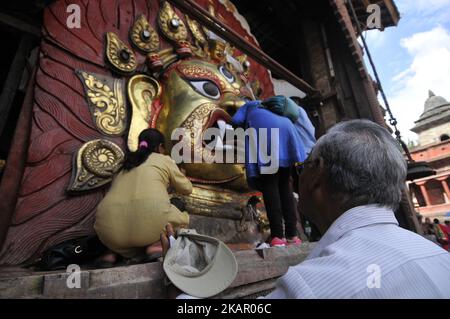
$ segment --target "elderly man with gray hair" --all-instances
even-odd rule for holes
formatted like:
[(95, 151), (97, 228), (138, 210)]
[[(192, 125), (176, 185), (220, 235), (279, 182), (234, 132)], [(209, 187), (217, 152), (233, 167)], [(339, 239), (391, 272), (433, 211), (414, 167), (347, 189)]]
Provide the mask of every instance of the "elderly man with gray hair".
[(297, 266), (290, 267), (287, 273), (278, 281), (276, 289), (266, 298), (450, 298), (450, 256), (448, 252), (417, 234), (399, 227), (393, 211), (397, 208), (401, 198), (401, 190), (404, 186), (407, 168), (406, 163), (396, 141), (385, 128), (366, 120), (353, 120), (337, 124), (318, 140), (311, 153), (309, 158), (303, 165), (299, 178), (299, 189), (300, 205), (303, 214), (317, 226), (323, 235), (306, 260)]

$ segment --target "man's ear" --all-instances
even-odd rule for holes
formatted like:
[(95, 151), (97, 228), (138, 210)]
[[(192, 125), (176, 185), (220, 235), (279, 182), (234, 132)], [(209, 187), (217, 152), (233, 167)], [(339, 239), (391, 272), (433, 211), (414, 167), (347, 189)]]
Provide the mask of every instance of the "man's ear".
[(312, 191), (322, 186), (326, 183), (327, 175), (327, 173), (325, 163), (323, 158), (322, 157), (318, 157), (315, 161), (315, 165), (311, 168), (314, 169), (314, 173), (309, 176), (308, 187), (310, 191)]

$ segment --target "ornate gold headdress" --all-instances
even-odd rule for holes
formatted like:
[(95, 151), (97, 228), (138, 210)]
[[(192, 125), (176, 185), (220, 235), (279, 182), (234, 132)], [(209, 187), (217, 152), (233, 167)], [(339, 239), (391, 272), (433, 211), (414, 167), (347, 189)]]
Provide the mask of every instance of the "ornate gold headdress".
[[(167, 1), (163, 1), (154, 24), (158, 29), (165, 39), (161, 39), (157, 31), (153, 28), (151, 23), (142, 15), (137, 18), (130, 30), (130, 40), (134, 48), (143, 53), (146, 57), (146, 64), (148, 72), (152, 74), (159, 73), (171, 64), (176, 61), (187, 57), (196, 56), (203, 59), (211, 59), (220, 62), (229, 62), (234, 50), (226, 42), (222, 40), (210, 31), (200, 26), (198, 22), (185, 15), (185, 22)], [(108, 32), (106, 38), (106, 58), (115, 71), (124, 74), (132, 74), (137, 68), (136, 58), (132, 50), (113, 32)], [(234, 68), (239, 67), (239, 71), (245, 71), (248, 62), (245, 55), (231, 59), (238, 62), (232, 64)], [(161, 48), (161, 42), (169, 43), (169, 47)], [(214, 10), (210, 12), (214, 15)], [(239, 63), (240, 67), (236, 65)]]

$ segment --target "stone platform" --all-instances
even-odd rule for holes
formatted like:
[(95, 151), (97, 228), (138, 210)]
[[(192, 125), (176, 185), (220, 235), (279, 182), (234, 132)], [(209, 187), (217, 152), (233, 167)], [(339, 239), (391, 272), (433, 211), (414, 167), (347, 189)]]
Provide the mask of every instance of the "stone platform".
[[(22, 268), (0, 268), (0, 298), (37, 298), (41, 299), (64, 298), (75, 298), (79, 299), (96, 298), (166, 298), (166, 291), (163, 281), (163, 271), (161, 262), (115, 267), (107, 269), (81, 269), (81, 288), (68, 288), (66, 282), (69, 275), (63, 271), (45, 272), (35, 272)], [(252, 298), (269, 293), (275, 286), (276, 279), (285, 273), (289, 266), (296, 265), (305, 259), (311, 250), (314, 244), (310, 243), (304, 243), (298, 246), (280, 247), (275, 247), (262, 250), (241, 250), (234, 253), (238, 262), (238, 274), (234, 281), (227, 290), (214, 297), (216, 298)]]

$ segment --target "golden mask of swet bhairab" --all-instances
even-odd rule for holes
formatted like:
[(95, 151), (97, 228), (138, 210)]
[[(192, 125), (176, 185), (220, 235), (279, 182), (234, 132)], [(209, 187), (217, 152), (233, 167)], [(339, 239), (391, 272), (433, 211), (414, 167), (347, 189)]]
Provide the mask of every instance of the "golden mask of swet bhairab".
[[(165, 72), (159, 81), (147, 76), (136, 76), (131, 79), (128, 85), (128, 93), (133, 112), (128, 139), (128, 147), (133, 150), (137, 147), (137, 141), (139, 133), (148, 126), (155, 127), (164, 134), (166, 141), (166, 148), (169, 152), (178, 140), (171, 141), (172, 132), (178, 128), (183, 128), (198, 139), (191, 149), (193, 153), (202, 154), (209, 154), (204, 151), (204, 145), (201, 141), (203, 131), (210, 127), (217, 126), (217, 121), (221, 120), (230, 123), (232, 114), (243, 104), (245, 99), (252, 99), (252, 94), (246, 85), (230, 65), (193, 58), (175, 62)], [(244, 169), (243, 164), (209, 163), (183, 163), (189, 178), (195, 182), (207, 184), (225, 184), (230, 188), (240, 190), (246, 189)], [(190, 135), (183, 137), (186, 144), (190, 142)]]
[[(169, 153), (176, 142), (171, 140), (173, 131), (178, 128), (186, 129), (185, 143), (192, 143), (191, 151), (201, 158), (212, 154), (205, 150), (205, 146), (202, 142), (202, 132), (209, 127), (218, 127), (217, 121), (222, 120), (230, 124), (231, 117), (245, 101), (255, 98), (251, 88), (259, 80), (251, 77), (248, 59), (210, 31), (200, 26), (195, 20), (176, 12), (168, 2), (164, 1), (161, 5), (157, 16), (152, 22), (140, 14), (130, 29), (130, 39), (124, 39), (113, 32), (107, 32), (104, 38), (105, 62), (110, 68), (114, 77), (90, 73), (79, 69), (78, 74), (83, 83), (93, 119), (97, 123), (105, 123), (97, 127), (104, 135), (117, 136), (126, 134), (127, 147), (132, 151), (137, 150), (139, 133), (149, 127), (157, 128), (164, 134), (166, 141), (166, 148)], [(189, 178), (194, 182), (202, 184), (211, 184), (239, 191), (248, 190), (243, 163), (203, 163), (182, 163)], [(127, 108), (127, 115), (119, 111)], [(122, 128), (115, 132), (114, 125)], [(124, 107), (128, 100), (129, 106)]]
[[(173, 143), (170, 139), (173, 130), (177, 128), (184, 128), (189, 132), (194, 133), (195, 137), (200, 138), (204, 130), (213, 126), (217, 126), (217, 120), (230, 121), (230, 115), (234, 114), (237, 108), (241, 106), (244, 98), (251, 99), (250, 93), (240, 78), (225, 65), (211, 63), (197, 59), (182, 61), (171, 67), (165, 75), (162, 103), (164, 106), (156, 122), (156, 126), (165, 136), (168, 143), (168, 149), (171, 149)], [(241, 188), (245, 187), (243, 164), (208, 163), (192, 163), (184, 165), (189, 177), (201, 183), (227, 183), (233, 188)], [(202, 154), (204, 145), (198, 140), (193, 151)]]

